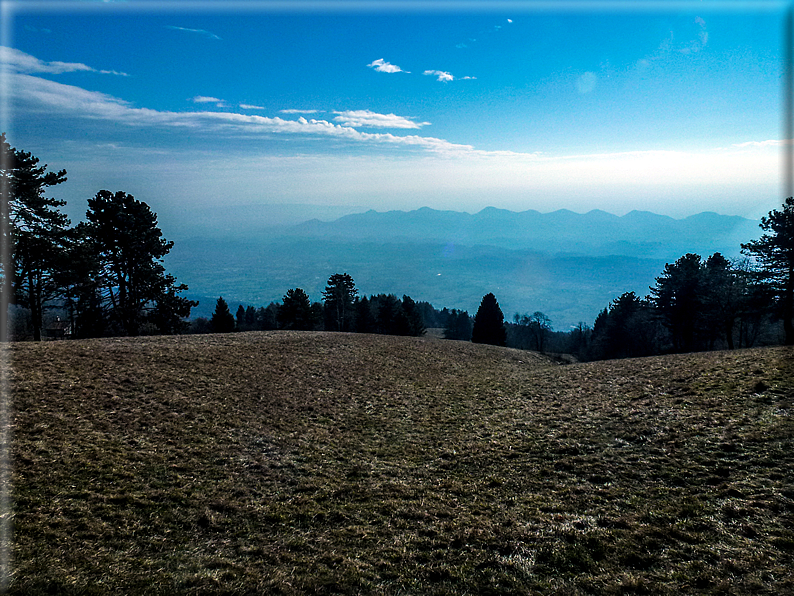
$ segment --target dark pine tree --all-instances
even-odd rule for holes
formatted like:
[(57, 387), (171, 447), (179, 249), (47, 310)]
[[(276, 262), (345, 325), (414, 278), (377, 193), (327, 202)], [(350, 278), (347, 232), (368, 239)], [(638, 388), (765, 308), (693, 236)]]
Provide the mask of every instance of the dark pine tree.
[(330, 277), (323, 293), (325, 329), (331, 331), (351, 331), (354, 317), (354, 300), (358, 292), (353, 279), (348, 273), (335, 274)]
[(794, 197), (788, 197), (781, 210), (772, 210), (767, 217), (762, 217), (760, 227), (766, 232), (760, 239), (742, 245), (742, 251), (756, 259), (762, 268), (762, 277), (769, 286), (777, 301), (778, 313), (783, 323), (786, 345), (794, 345)]
[(257, 329), (264, 330), (274, 330), (278, 328), (278, 317), (280, 306), (275, 302), (271, 302), (268, 306), (259, 308), (257, 312)]
[(673, 350), (677, 352), (689, 352), (702, 348), (705, 335), (705, 284), (704, 265), (699, 255), (688, 253), (672, 264), (666, 264), (663, 274), (656, 279), (656, 286), (650, 288), (652, 303), (663, 324), (669, 331)]
[(227, 333), (233, 331), (235, 326), (235, 320), (229, 309), (228, 305), (222, 297), (219, 297), (215, 310), (210, 321), (210, 325), (213, 332), (218, 333)]
[(249, 305), (245, 311), (245, 328), (248, 330), (252, 330), (256, 329), (257, 316), (255, 307)]
[(282, 305), (278, 311), (278, 319), (280, 328), (296, 330), (313, 330), (315, 327), (315, 313), (309, 298), (305, 291), (300, 288), (289, 289), (284, 296)]
[(472, 342), (502, 346), (506, 346), (506, 332), (503, 313), (493, 293), (489, 293), (483, 297), (481, 303), (475, 316), (472, 332)]
[(241, 331), (245, 329), (245, 308), (241, 305), (239, 305), (235, 315), (236, 325), (237, 330)]
[(359, 298), (357, 297), (354, 303), (355, 317), (355, 330), (359, 333), (373, 333), (375, 329), (375, 322), (371, 310), (370, 302), (366, 296)]
[(441, 313), (446, 315), (446, 323), (444, 326), (444, 338), (455, 340), (470, 341), (472, 337), (472, 321), (467, 311), (461, 311), (453, 309), (447, 313), (445, 308)]
[(162, 259), (173, 248), (173, 243), (164, 239), (157, 223), (157, 217), (148, 205), (121, 191), (114, 193), (102, 189), (95, 197), (88, 200), (87, 222), (87, 234), (96, 251), (101, 267), (99, 278), (103, 287), (104, 299), (108, 307), (109, 319), (118, 332), (128, 335), (137, 335), (151, 313), (158, 311), (153, 323), (171, 321), (176, 317), (185, 318), (197, 303), (177, 295), (188, 288), (183, 284), (176, 285), (176, 280), (165, 272)]
[(415, 301), (405, 294), (402, 301), (402, 308), (405, 314), (407, 327), (406, 328), (406, 335), (415, 336), (423, 336), (426, 330), (421, 310)]
[[(60, 257), (67, 248), (66, 236), (69, 219), (59, 210), (66, 202), (45, 197), (45, 188), (66, 182), (66, 171), (46, 172), (47, 165), (40, 166), (38, 159), (29, 153), (12, 148), (7, 142), (4, 132), (0, 137), (0, 232), (9, 243), (10, 253), (13, 258), (13, 271), (10, 263), (1, 263), (2, 295), (6, 300), (16, 299), (19, 304), (30, 309), (34, 340), (40, 340), (44, 309), (49, 301), (62, 295), (62, 290), (56, 282), (59, 267), (63, 262)], [(5, 337), (5, 311), (0, 317), (0, 337)], [(4, 309), (7, 302), (3, 299)]]

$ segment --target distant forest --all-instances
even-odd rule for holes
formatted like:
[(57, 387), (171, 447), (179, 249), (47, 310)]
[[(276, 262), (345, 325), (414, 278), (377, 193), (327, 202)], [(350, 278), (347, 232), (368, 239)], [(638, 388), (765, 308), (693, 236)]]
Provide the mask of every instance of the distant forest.
[(235, 313), (221, 296), (211, 318), (188, 319), (196, 303), (179, 295), (189, 288), (166, 273), (162, 261), (174, 244), (164, 239), (150, 206), (123, 192), (100, 191), (88, 201), (86, 220), (73, 227), (60, 209), (66, 202), (44, 196), (47, 189), (66, 181), (66, 171), (50, 172), (32, 154), (12, 148), (3, 133), (0, 137), (2, 168), (0, 211), (5, 246), (0, 291), (9, 308), (1, 314), (0, 329), (5, 339), (77, 338), (155, 334), (202, 333), (287, 329), (420, 336), (433, 329), (447, 339), (502, 345), (589, 360), (794, 343), (794, 198), (787, 198), (780, 210), (774, 210), (761, 220), (762, 238), (742, 245), (743, 259), (729, 260), (717, 252), (705, 259), (691, 252), (666, 266), (645, 298), (626, 291), (604, 307), (591, 326), (586, 321), (567, 331), (554, 331), (553, 322), (543, 312), (517, 313), (507, 321), (493, 293), (485, 295), (474, 317), (466, 311), (435, 307), (429, 303), (391, 294), (361, 296), (348, 272), (332, 274), (319, 301), (312, 301), (302, 288), (287, 289), (282, 301), (260, 306), (238, 304)]

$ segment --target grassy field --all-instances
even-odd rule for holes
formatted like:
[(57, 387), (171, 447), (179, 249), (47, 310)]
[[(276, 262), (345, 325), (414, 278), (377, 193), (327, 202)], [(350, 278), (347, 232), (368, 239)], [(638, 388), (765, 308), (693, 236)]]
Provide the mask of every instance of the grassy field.
[(11, 348), (14, 539), (10, 593), (115, 594), (491, 594), (503, 593), (596, 594), (794, 594), (794, 349), (779, 348), (676, 356), (560, 366), (534, 353), (439, 340), (325, 333), (265, 332), (261, 333), (15, 344)]

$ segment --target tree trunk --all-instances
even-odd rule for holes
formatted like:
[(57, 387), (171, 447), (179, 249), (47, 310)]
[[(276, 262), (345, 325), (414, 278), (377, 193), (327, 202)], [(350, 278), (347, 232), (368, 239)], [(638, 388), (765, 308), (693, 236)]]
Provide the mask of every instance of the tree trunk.
[(41, 335), (42, 319), (41, 308), (34, 285), (34, 273), (31, 269), (28, 274), (28, 298), (31, 314), (31, 323), (33, 327), (33, 337), (34, 341), (41, 341)]

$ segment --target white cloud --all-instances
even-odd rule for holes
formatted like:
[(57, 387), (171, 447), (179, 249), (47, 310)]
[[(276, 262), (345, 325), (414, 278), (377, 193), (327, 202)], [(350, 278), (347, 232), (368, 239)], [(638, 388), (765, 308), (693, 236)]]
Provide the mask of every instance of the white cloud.
[(205, 96), (195, 96), (190, 100), (196, 103), (218, 103), (224, 101), (218, 98)]
[(213, 97), (203, 96), (195, 96), (189, 100), (194, 103), (201, 104), (210, 103), (214, 103), (218, 107), (229, 107), (225, 100)]
[(426, 70), (422, 73), (425, 75), (432, 76), (436, 76), (438, 81), (446, 82), (454, 80), (454, 76), (447, 72), (435, 70)]
[(193, 33), (197, 33), (202, 35), (211, 39), (222, 40), (218, 35), (202, 29), (194, 29), (176, 26), (166, 26), (166, 28), (174, 30), (183, 31)]
[(409, 71), (404, 71), (398, 66), (386, 62), (382, 59), (378, 59), (367, 65), (369, 67), (374, 68), (377, 72), (393, 73), (404, 72), (410, 74)]
[(345, 126), (375, 128), (385, 128), (418, 129), (431, 123), (428, 122), (417, 123), (408, 118), (391, 114), (381, 114), (366, 110), (349, 110), (351, 111), (333, 112), (338, 115), (333, 120)]
[(111, 74), (121, 76), (130, 76), (125, 73), (112, 70), (99, 70), (81, 63), (70, 63), (58, 61), (46, 62), (13, 48), (4, 46), (0, 46), (0, 63), (4, 69), (8, 69), (13, 72), (26, 73), (57, 74), (62, 74), (68, 72), (91, 72), (103, 74)]
[(422, 75), (431, 76), (435, 76), (439, 82), (447, 82), (455, 80), (476, 80), (476, 77), (471, 76), (455, 77), (451, 73), (443, 71), (435, 70), (425, 70)]
[(249, 104), (242, 103), (238, 106), (242, 109), (257, 110), (261, 110), (266, 109), (262, 106), (260, 106)]
[(280, 113), (289, 114), (311, 114), (318, 113), (320, 110), (312, 109), (284, 109), (279, 111)]
[(787, 140), (783, 139), (779, 140), (771, 140), (759, 141), (750, 141), (736, 144), (732, 144), (730, 148), (767, 147), (779, 147), (792, 144), (792, 140)]
[[(438, 153), (457, 154), (474, 151), (473, 146), (456, 144), (440, 139), (413, 135), (407, 136), (397, 136), (390, 133), (363, 133), (351, 127), (322, 120), (308, 120), (302, 116), (296, 120), (290, 120), (220, 111), (174, 112), (132, 107), (130, 103), (103, 93), (90, 91), (74, 86), (62, 84), (28, 75), (14, 74), (11, 78), (12, 100), (17, 101), (19, 107), (28, 111), (46, 115), (109, 121), (130, 126), (143, 126), (189, 128), (215, 134), (253, 134), (300, 135), (318, 137), (332, 137), (359, 143), (382, 144), (414, 147)], [(212, 101), (218, 98), (204, 98)]]

